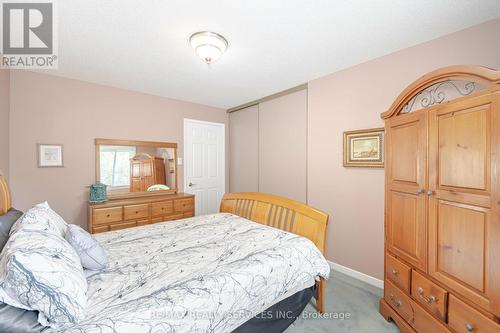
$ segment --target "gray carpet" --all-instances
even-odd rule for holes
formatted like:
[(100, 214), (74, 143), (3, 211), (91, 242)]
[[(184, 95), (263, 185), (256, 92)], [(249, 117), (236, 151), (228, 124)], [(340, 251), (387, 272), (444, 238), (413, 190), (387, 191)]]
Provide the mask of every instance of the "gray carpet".
[[(325, 302), (327, 315), (331, 317), (327, 319), (323, 319), (313, 318), (318, 314), (310, 303), (304, 311), (301, 317), (291, 326), (284, 332), (289, 333), (299, 333), (308, 332), (312, 333), (329, 332), (342, 333), (346, 332), (353, 333), (394, 333), (399, 332), (398, 328), (393, 323), (389, 323), (378, 313), (378, 304), (379, 300), (382, 295), (382, 290), (350, 277), (338, 272), (332, 271), (331, 276), (327, 283), (326, 290), (326, 297)], [(344, 313), (344, 319), (339, 318)]]

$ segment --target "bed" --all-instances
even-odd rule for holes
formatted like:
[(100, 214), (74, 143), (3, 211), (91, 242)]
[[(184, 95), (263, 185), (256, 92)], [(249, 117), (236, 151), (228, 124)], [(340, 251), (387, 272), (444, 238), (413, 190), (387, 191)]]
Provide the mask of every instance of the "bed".
[[(95, 237), (107, 251), (111, 260), (110, 267), (101, 272), (87, 271), (88, 291), (87, 315), (81, 322), (62, 327), (42, 329), (46, 332), (224, 332), (254, 332), (260, 330), (271, 332), (281, 332), (300, 314), (312, 296), (316, 299), (315, 305), (320, 313), (324, 311), (324, 284), (329, 275), (329, 267), (324, 257), (326, 226), (329, 218), (326, 214), (300, 203), (279, 197), (257, 193), (229, 193), (222, 199), (220, 213), (99, 234)], [(10, 194), (5, 180), (0, 175), (0, 215), (11, 207)], [(269, 311), (288, 314), (279, 318), (269, 315)]]

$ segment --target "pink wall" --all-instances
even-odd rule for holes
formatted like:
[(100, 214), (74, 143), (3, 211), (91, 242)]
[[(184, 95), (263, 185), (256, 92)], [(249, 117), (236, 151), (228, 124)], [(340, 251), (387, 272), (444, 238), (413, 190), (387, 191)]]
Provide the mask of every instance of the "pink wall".
[[(144, 94), (58, 77), (23, 71), (13, 71), (11, 75), (10, 90), (11, 107), (10, 112), (10, 180), (15, 208), (25, 210), (34, 204), (46, 199), (68, 222), (86, 226), (86, 204), (88, 196), (87, 186), (95, 182), (95, 159), (94, 138), (126, 139), (177, 142), (179, 157), (183, 157), (183, 118), (189, 118), (222, 123), (226, 123), (227, 116), (224, 110), (201, 105)], [(36, 153), (37, 143), (60, 143), (64, 145), (64, 168), (37, 168)], [(183, 182), (182, 167), (180, 167), (179, 183), (181, 190)]]
[(386, 111), (394, 100), (403, 89), (420, 76), (436, 68), (457, 64), (477, 64), (500, 69), (500, 18), (420, 45), (397, 52), (309, 82), (308, 109), (308, 200), (310, 205), (326, 211), (331, 217), (328, 229), (327, 258), (337, 263), (378, 278), (383, 279), (383, 254), (384, 230), (383, 226), (384, 188), (384, 170), (346, 168), (342, 167), (343, 149), (343, 131), (384, 126), (379, 114)]
[(9, 94), (10, 84), (9, 86), (10, 79), (10, 75), (8, 70), (0, 70), (0, 174), (4, 174), (8, 180), (9, 172), (9, 105), (10, 101)]

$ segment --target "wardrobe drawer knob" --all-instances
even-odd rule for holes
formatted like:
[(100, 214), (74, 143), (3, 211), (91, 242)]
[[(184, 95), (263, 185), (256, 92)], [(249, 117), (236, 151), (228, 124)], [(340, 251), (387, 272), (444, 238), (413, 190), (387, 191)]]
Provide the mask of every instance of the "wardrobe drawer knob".
[(466, 330), (469, 332), (473, 332), (474, 330), (474, 329), (473, 325), (472, 325), (468, 323), (467, 325), (466, 323)]

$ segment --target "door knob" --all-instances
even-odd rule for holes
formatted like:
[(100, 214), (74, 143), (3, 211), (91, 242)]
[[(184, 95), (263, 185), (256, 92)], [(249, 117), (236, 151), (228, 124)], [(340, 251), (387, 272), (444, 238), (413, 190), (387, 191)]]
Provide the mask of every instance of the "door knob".
[(416, 194), (419, 195), (424, 193), (426, 191), (423, 189), (417, 189)]
[(428, 190), (426, 194), (429, 196), (432, 196), (434, 193), (434, 191), (430, 190), (429, 191)]
[(196, 184), (194, 184), (191, 182), (189, 182), (188, 186), (191, 187), (195, 185)]

